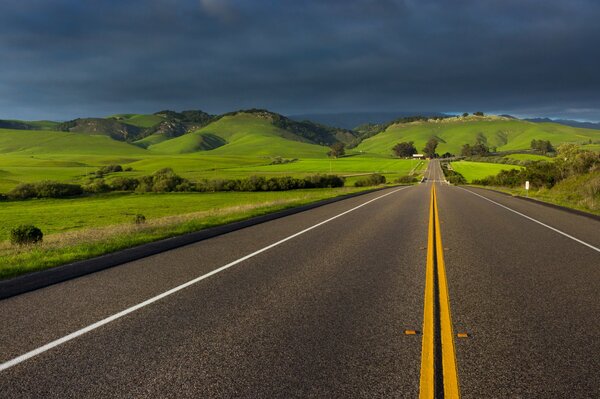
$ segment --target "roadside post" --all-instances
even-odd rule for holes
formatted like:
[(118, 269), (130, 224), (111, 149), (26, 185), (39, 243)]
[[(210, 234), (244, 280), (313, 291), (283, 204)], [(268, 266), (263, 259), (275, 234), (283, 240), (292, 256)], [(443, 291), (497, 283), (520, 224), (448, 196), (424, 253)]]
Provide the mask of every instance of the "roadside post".
[(525, 183), (526, 195), (528, 198), (528, 194), (530, 185), (529, 181), (526, 181)]

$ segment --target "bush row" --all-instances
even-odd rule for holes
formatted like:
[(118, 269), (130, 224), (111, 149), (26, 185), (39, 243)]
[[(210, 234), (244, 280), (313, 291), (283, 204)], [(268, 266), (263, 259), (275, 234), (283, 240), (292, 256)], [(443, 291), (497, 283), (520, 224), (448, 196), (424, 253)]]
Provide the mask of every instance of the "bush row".
[(458, 184), (466, 184), (467, 182), (463, 175), (458, 172), (455, 171), (448, 168), (448, 164), (446, 163), (442, 163), (441, 166), (446, 179), (449, 183), (457, 185)]
[(386, 179), (383, 175), (375, 173), (368, 176), (364, 178), (362, 178), (356, 181), (354, 185), (356, 187), (361, 187), (374, 186), (386, 183)]
[(257, 176), (241, 179), (229, 180), (225, 179), (203, 180), (192, 182), (174, 173), (172, 169), (166, 168), (158, 171), (151, 175), (137, 178), (129, 177), (118, 177), (108, 182), (102, 179), (96, 179), (85, 185), (71, 184), (47, 181), (21, 184), (8, 193), (7, 198), (12, 199), (49, 198), (58, 198), (73, 197), (88, 193), (104, 193), (114, 191), (160, 192), (206, 192), (229, 191), (282, 191), (309, 188), (331, 188), (344, 186), (344, 179), (336, 175), (314, 175), (301, 178), (294, 178), (289, 176), (268, 178)]

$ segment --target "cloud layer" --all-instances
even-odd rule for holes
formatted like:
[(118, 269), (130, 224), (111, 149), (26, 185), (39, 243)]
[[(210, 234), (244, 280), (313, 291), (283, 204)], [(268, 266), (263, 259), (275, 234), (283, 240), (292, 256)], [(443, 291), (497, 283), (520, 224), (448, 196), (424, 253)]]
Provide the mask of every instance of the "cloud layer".
[(67, 119), (85, 115), (101, 115), (119, 112), (151, 112), (166, 108), (200, 108), (214, 113), (245, 107), (264, 107), (287, 113), (369, 110), (396, 111), (492, 111), (598, 120), (600, 116), (600, 23), (600, 3), (593, 0), (556, 1), (492, 0), (435, 1), (431, 0), (304, 0), (147, 0), (87, 2), (68, 0), (25, 0), (4, 5), (0, 18), (0, 117)]

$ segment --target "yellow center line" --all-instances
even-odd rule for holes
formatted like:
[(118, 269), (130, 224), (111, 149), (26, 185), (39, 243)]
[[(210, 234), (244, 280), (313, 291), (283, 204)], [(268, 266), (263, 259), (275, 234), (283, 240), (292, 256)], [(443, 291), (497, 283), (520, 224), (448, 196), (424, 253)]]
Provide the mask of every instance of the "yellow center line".
[(434, 249), (434, 225), (434, 193), (432, 187), (430, 199), (430, 209), (429, 220), (426, 271), (423, 330), (421, 367), (420, 384), (420, 399), (427, 399), (435, 397), (435, 364), (434, 341), (434, 304), (435, 300), (434, 293), (434, 261), (435, 256)]
[[(420, 384), (420, 399), (447, 398), (460, 398), (451, 316), (448, 288), (443, 252), (439, 215), (435, 185), (432, 185), (431, 192), (426, 273), (421, 369)], [(440, 392), (440, 385), (443, 385), (443, 392)], [(436, 342), (436, 333), (440, 340)], [(436, 360), (441, 358), (441, 362)]]

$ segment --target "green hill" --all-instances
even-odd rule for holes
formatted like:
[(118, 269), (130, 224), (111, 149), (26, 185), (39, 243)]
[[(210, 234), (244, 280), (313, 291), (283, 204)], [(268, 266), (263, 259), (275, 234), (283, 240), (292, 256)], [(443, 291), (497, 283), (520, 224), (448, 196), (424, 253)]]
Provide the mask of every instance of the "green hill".
[(536, 139), (550, 140), (554, 145), (566, 142), (581, 143), (600, 139), (600, 131), (589, 129), (576, 128), (552, 123), (534, 123), (521, 120), (498, 117), (470, 117), (466, 118), (451, 118), (434, 121), (393, 124), (387, 127), (384, 131), (364, 140), (356, 149), (360, 151), (385, 155), (390, 155), (392, 147), (399, 142), (408, 141), (414, 141), (416, 147), (420, 152), (429, 138), (434, 137), (440, 141), (437, 150), (439, 154), (447, 152), (454, 154), (459, 154), (463, 144), (474, 144), (479, 133), (485, 136), (490, 147), (496, 147), (498, 151), (525, 150), (530, 148), (531, 140)]
[(103, 135), (86, 135), (68, 132), (16, 130), (0, 129), (0, 154), (27, 155), (43, 155), (48, 154), (57, 155), (66, 154), (89, 155), (128, 156), (135, 155), (143, 155), (145, 151), (131, 144), (120, 142)]
[(117, 114), (109, 117), (106, 119), (114, 119), (121, 122), (131, 125), (143, 128), (149, 128), (156, 125), (165, 120), (165, 118), (161, 116), (152, 114), (153, 115), (139, 114)]
[(51, 130), (56, 129), (57, 125), (59, 125), (59, 122), (47, 121), (48, 120), (34, 121), (8, 120), (0, 120), (0, 128), (5, 129), (30, 130)]
[(311, 143), (308, 139), (274, 125), (271, 119), (251, 113), (242, 112), (231, 115), (224, 116), (212, 123), (196, 131), (168, 140), (152, 139), (159, 141), (157, 144), (149, 145), (148, 149), (155, 153), (178, 154), (199, 151), (208, 151), (212, 154), (219, 155), (254, 156), (277, 156), (298, 158), (303, 157), (313, 158), (325, 157), (327, 151), (325, 147)]

